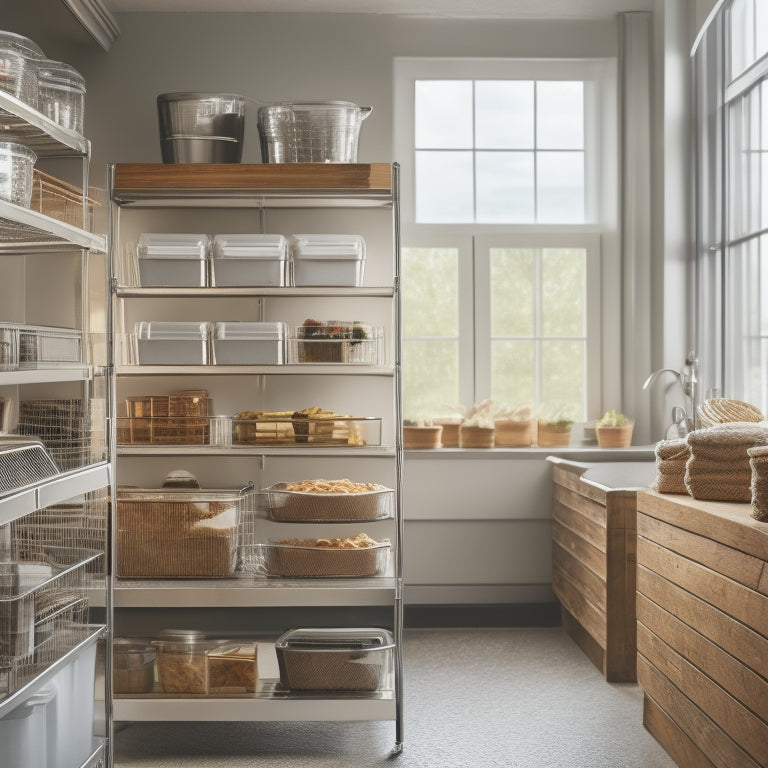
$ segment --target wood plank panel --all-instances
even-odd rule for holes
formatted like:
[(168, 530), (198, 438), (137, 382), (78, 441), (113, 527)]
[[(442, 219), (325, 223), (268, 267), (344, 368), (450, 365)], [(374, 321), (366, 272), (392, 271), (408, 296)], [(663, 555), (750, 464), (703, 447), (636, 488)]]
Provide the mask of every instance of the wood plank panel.
[(655, 603), (739, 660), (763, 678), (768, 679), (768, 639), (730, 617), (705, 601), (649, 570), (641, 564), (638, 568), (638, 593)]
[(553, 590), (564, 608), (571, 613), (602, 648), (606, 648), (606, 625), (605, 614), (592, 604), (580, 593), (573, 582), (569, 581), (563, 573), (559, 571), (553, 573)]
[(605, 581), (607, 564), (604, 553), (590, 543), (577, 536), (569, 529), (562, 525), (559, 521), (553, 520), (552, 525), (552, 537), (554, 541), (570, 553), (598, 576)]
[(705, 595), (708, 602), (734, 618), (751, 627), (764, 636), (768, 636), (768, 598), (693, 561), (687, 560), (639, 535), (638, 540), (638, 562), (694, 594)]
[(553, 514), (556, 509), (564, 513), (563, 508), (581, 516), (593, 523), (600, 529), (606, 529), (606, 510), (605, 503), (600, 503), (581, 495), (577, 491), (555, 486), (553, 490)]
[(552, 551), (553, 569), (561, 571), (570, 581), (577, 585), (581, 594), (602, 611), (606, 610), (607, 597), (605, 581), (599, 577), (569, 552), (554, 541)]
[(764, 564), (762, 560), (725, 545), (641, 513), (638, 520), (638, 535), (660, 544), (666, 548), (745, 585), (753, 589), (758, 588)]
[(768, 724), (768, 681), (747, 668), (735, 658), (685, 624), (643, 595), (637, 595), (637, 618), (646, 628), (679, 653), (689, 662), (700, 670), (750, 710), (765, 723)]
[(764, 560), (768, 548), (768, 525), (760, 522), (751, 517), (751, 503), (713, 502), (698, 500), (683, 495), (661, 494), (651, 491), (640, 491), (638, 495), (638, 510), (643, 513), (699, 534)]
[[(638, 682), (650, 697), (654, 699), (665, 712), (674, 714), (674, 720), (684, 733), (698, 745), (701, 751), (705, 753), (715, 768), (764, 768), (746, 753), (715, 723), (695, 705), (640, 652), (638, 656)], [(682, 764), (681, 768), (700, 768), (696, 763), (688, 765)], [(644, 721), (649, 730), (656, 736), (649, 723)]]
[(595, 489), (585, 485), (580, 482), (581, 475), (589, 468), (585, 466), (576, 467), (571, 465), (561, 466), (554, 464), (552, 471), (553, 486), (561, 486), (581, 493), (582, 488), (594, 491)]
[(373, 190), (389, 191), (391, 187), (391, 168), (387, 163), (313, 164), (298, 163), (278, 164), (176, 164), (121, 163), (115, 166), (115, 188), (117, 192), (144, 190), (201, 190), (205, 189), (254, 190), (276, 189)]
[(635, 681), (636, 675), (635, 568), (627, 559), (625, 529), (610, 527), (608, 531), (607, 564), (606, 651), (606, 676), (609, 681)]
[(643, 704), (643, 722), (646, 727), (677, 764), (683, 768), (715, 768), (714, 765), (698, 747), (695, 743), (649, 695), (645, 693)]
[(553, 499), (552, 510), (553, 519), (604, 553), (606, 546), (606, 529), (604, 525), (595, 523), (578, 511), (564, 505)]
[(768, 595), (768, 561), (764, 565), (759, 584), (758, 591), (763, 594)]
[(561, 619), (564, 631), (573, 639), (601, 674), (605, 675), (605, 650), (564, 607), (561, 606)]
[(685, 658), (642, 624), (638, 624), (637, 640), (639, 653), (675, 686), (683, 694), (725, 732), (738, 745), (760, 765), (768, 766), (768, 725), (761, 720), (694, 666)]

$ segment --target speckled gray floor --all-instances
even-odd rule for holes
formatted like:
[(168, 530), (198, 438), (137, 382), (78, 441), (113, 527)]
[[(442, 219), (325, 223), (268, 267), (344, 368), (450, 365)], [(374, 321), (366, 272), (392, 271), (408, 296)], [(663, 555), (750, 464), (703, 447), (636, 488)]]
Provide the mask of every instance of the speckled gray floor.
[(405, 750), (394, 759), (388, 758), (395, 739), (393, 722), (338, 724), (252, 723), (121, 724), (115, 738), (115, 768), (369, 768), (567, 768), (674, 768), (674, 763), (642, 725), (642, 693), (636, 684), (607, 684), (593, 666), (560, 628), (534, 629), (406, 630), (404, 646), (405, 686)]

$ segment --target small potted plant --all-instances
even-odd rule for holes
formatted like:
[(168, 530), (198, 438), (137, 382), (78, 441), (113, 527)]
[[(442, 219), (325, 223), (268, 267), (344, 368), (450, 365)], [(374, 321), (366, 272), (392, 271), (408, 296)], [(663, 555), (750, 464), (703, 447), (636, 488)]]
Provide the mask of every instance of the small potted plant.
[(622, 448), (629, 447), (631, 443), (634, 423), (634, 421), (623, 414), (613, 410), (608, 410), (596, 423), (595, 427), (598, 444), (600, 448)]
[(536, 423), (534, 419), (532, 403), (525, 403), (512, 408), (500, 407), (494, 412), (495, 445), (503, 447), (530, 447), (535, 442), (536, 430)]
[(567, 447), (570, 442), (571, 430), (575, 421), (567, 406), (553, 411), (546, 416), (540, 416), (538, 420), (538, 426), (537, 443), (539, 447)]

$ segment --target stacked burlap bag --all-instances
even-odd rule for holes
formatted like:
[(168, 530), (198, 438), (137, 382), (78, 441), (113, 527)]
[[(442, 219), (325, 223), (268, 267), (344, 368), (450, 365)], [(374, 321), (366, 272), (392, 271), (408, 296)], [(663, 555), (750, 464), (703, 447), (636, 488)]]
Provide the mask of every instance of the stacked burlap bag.
[(685, 484), (685, 478), (686, 464), (689, 457), (689, 450), (685, 437), (676, 439), (660, 441), (655, 445), (656, 473), (651, 489), (661, 493), (680, 494), (688, 494)]
[(752, 496), (752, 517), (762, 522), (768, 522), (768, 446), (761, 446), (748, 449), (752, 474), (751, 492)]
[(733, 422), (721, 424), (691, 432), (686, 439), (690, 456), (686, 462), (685, 485), (688, 492), (693, 498), (704, 500), (750, 502), (752, 498), (752, 469), (750, 462), (749, 449), (768, 445), (768, 424), (764, 422)]

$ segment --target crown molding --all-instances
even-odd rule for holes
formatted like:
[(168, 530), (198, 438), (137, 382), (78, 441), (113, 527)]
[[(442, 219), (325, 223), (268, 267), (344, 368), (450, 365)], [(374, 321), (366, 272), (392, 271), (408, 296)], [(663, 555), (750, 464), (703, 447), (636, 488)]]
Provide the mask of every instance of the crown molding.
[(102, 0), (63, 0), (64, 3), (91, 36), (105, 51), (109, 50), (112, 44), (117, 38), (120, 32), (119, 27), (115, 18)]

